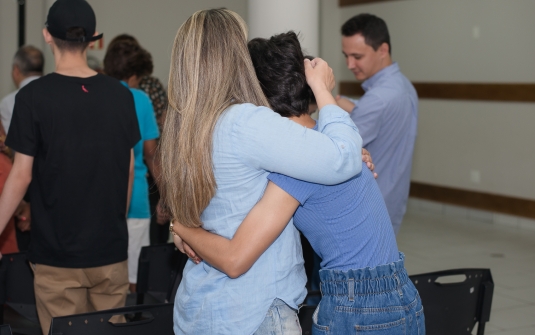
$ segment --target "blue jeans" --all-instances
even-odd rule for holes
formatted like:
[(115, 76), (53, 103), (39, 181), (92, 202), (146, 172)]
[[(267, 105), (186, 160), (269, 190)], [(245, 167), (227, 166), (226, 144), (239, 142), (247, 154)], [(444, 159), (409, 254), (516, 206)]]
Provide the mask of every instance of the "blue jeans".
[(410, 280), (404, 267), (404, 255), (400, 252), (400, 260), (392, 263), (371, 268), (366, 268), (346, 271), (326, 270), (320, 270), (322, 299), (313, 316), (313, 335), (336, 334), (347, 335), (351, 334), (384, 335), (400, 334), (407, 335), (425, 335), (425, 322), (422, 303), (416, 289)]
[(296, 311), (290, 307), (280, 299), (275, 299), (269, 309), (263, 322), (253, 335), (301, 335), (301, 330), (299, 320)]

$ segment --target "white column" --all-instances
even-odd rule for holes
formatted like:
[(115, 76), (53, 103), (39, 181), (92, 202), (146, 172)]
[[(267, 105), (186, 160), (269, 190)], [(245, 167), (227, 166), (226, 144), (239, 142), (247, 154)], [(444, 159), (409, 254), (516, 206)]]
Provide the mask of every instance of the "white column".
[(275, 34), (285, 32), (292, 30), (298, 33), (301, 44), (306, 55), (319, 56), (319, 0), (248, 0), (248, 16), (247, 20), (249, 29), (249, 39), (259, 37), (268, 38)]
[(18, 6), (16, 1), (6, 1), (0, 0), (0, 101), (6, 95), (16, 89), (11, 78), (13, 57), (17, 50), (18, 45)]
[[(42, 44), (43, 48), (42, 49), (45, 59), (45, 63), (44, 70), (45, 74), (55, 71), (55, 63), (53, 54), (50, 47), (44, 40), (42, 37)], [(53, 5), (56, 0), (44, 0), (43, 3), (42, 16), (43, 14), (43, 28), (47, 18), (49, 9)]]

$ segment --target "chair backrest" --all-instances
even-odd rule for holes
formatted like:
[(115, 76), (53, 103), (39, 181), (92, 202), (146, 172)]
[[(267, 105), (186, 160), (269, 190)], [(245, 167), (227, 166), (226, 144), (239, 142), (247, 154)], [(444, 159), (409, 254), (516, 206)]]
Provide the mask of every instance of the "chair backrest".
[(185, 254), (181, 254), (181, 258), (180, 258), (177, 266), (171, 275), (172, 280), (168, 292), (167, 297), (166, 297), (168, 302), (174, 302), (177, 290), (183, 277), (183, 271), (185, 266), (188, 261), (189, 258)]
[(484, 334), (485, 322), (489, 322), (494, 285), (491, 274), (490, 269), (456, 269), (450, 270), (409, 276), (421, 296), (426, 323), (426, 331), (427, 335), (444, 334), (470, 334), (478, 322), (478, 335)]
[[(309, 305), (305, 304), (300, 306), (298, 314), (299, 321), (301, 326), (302, 332), (303, 335), (308, 335), (312, 334), (313, 320), (313, 315), (318, 305)], [(309, 291), (304, 301), (306, 302), (312, 300), (308, 298), (315, 297), (321, 299), (321, 291)]]
[[(95, 312), (53, 318), (52, 321), (49, 335), (142, 335), (150, 334), (167, 335), (174, 335), (173, 328), (173, 308), (174, 304), (145, 305), (140, 305)], [(113, 323), (109, 321), (113, 317), (119, 315), (130, 315), (132, 314), (142, 314), (141, 318), (135, 321), (122, 323)]]
[(299, 321), (301, 326), (302, 332), (303, 335), (310, 335), (312, 334), (313, 322), (313, 315), (317, 306), (313, 306), (305, 305), (300, 307), (298, 314)]
[(10, 327), (10, 325), (0, 325), (0, 335), (12, 335), (12, 331)]
[(137, 291), (138, 297), (137, 304), (143, 304), (144, 300), (144, 296), (147, 292), (159, 302), (165, 302), (169, 295), (169, 291), (172, 290), (173, 285), (178, 274), (182, 275), (182, 271), (185, 264), (184, 257), (187, 262), (187, 256), (178, 251), (173, 243), (163, 244), (143, 247), (139, 257), (137, 283)]
[(23, 316), (34, 322), (38, 322), (36, 307), (34, 288), (34, 276), (25, 252), (16, 253), (3, 255), (0, 265), (0, 304), (6, 304)]

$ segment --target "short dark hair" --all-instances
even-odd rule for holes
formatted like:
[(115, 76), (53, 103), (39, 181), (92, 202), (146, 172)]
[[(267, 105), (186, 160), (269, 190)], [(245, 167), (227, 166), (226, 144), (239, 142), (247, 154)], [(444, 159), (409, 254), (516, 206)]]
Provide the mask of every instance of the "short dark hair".
[(312, 96), (312, 92), (306, 81), (304, 66), (304, 58), (297, 35), (292, 31), (276, 35), (269, 39), (255, 38), (248, 43), (248, 47), (255, 70), (263, 91), (269, 101), (272, 109), (283, 117), (298, 116), (308, 113), (308, 106)]
[[(90, 42), (70, 41), (64, 40), (54, 37), (53, 38), (54, 42), (58, 49), (62, 51), (66, 51), (76, 53), (81, 53), (85, 51), (89, 45)], [(78, 27), (72, 27), (67, 29), (66, 38), (71, 39), (79, 39), (85, 37), (86, 33), (84, 28)]]
[(341, 29), (342, 35), (348, 37), (354, 36), (356, 34), (360, 34), (364, 37), (366, 44), (372, 47), (376, 52), (383, 43), (386, 43), (389, 47), (389, 52), (391, 55), (391, 47), (390, 38), (386, 22), (382, 19), (374, 15), (365, 13), (354, 16), (344, 23)]
[(109, 41), (108, 48), (112, 45), (118, 42), (127, 41), (129, 41), (136, 44), (139, 44), (138, 40), (133, 36), (125, 33), (115, 36), (110, 42)]
[(152, 55), (136, 43), (124, 40), (126, 41), (118, 41), (110, 45), (106, 53), (104, 60), (104, 72), (108, 75), (117, 79), (122, 80), (127, 79), (134, 75), (141, 77), (152, 74), (153, 68)]
[(27, 45), (19, 48), (14, 57), (13, 62), (19, 69), (22, 75), (26, 76), (34, 74), (43, 75), (44, 59), (42, 52), (37, 48), (31, 45)]

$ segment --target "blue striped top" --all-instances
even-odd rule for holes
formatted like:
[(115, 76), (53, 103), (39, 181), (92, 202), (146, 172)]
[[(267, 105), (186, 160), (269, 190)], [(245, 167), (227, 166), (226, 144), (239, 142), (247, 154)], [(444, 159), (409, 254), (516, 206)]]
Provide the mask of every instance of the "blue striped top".
[(302, 181), (283, 175), (275, 173), (269, 174), (268, 178), (301, 203), (294, 216), (294, 224), (306, 237), (317, 254), (322, 258), (321, 269), (346, 271), (350, 269), (357, 269), (390, 263), (399, 260), (399, 255), (394, 233), (386, 206), (377, 184), (370, 170), (363, 163), (362, 172), (348, 181), (337, 185), (329, 186)]

